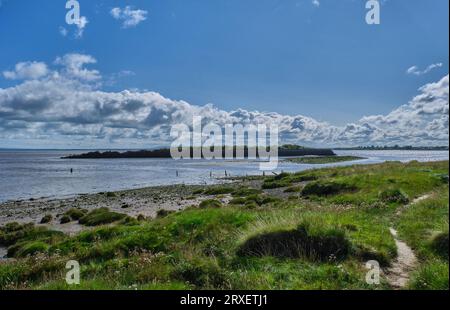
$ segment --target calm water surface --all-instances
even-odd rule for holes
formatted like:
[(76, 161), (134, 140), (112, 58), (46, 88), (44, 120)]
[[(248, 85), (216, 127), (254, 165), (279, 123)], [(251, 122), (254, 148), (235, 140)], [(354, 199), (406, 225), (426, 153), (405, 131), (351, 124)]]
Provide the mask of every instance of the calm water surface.
[[(87, 159), (65, 160), (60, 157), (70, 154), (83, 153), (84, 151), (0, 151), (0, 202), (10, 200), (44, 197), (64, 197), (77, 194), (119, 190), (159, 185), (182, 184), (209, 184), (218, 182), (217, 177), (223, 177), (226, 170), (229, 175), (235, 176), (252, 175), (261, 175), (258, 161), (191, 160), (177, 161), (170, 159)], [(324, 166), (340, 166), (358, 163), (359, 164), (376, 163), (393, 160), (406, 162), (411, 160), (426, 161), (449, 160), (449, 151), (335, 151), (339, 155), (353, 155), (368, 158), (360, 161), (323, 165), (302, 165), (281, 161), (277, 171), (294, 172)], [(74, 173), (69, 173), (72, 168)], [(214, 177), (210, 178), (210, 172)]]

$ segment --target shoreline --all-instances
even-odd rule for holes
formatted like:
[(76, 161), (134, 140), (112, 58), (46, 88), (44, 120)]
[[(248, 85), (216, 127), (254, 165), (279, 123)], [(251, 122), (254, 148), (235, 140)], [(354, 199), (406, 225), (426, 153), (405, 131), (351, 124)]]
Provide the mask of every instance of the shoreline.
[[(200, 204), (203, 200), (214, 197), (203, 196), (199, 197), (193, 194), (197, 190), (219, 185), (223, 183), (212, 185), (186, 185), (180, 184), (156, 186), (108, 192), (102, 192), (90, 194), (79, 194), (65, 198), (40, 198), (29, 200), (14, 200), (0, 203), (0, 226), (13, 222), (17, 222), (21, 224), (28, 223), (33, 223), (39, 226), (45, 226), (51, 229), (60, 231), (72, 235), (89, 228), (81, 225), (76, 222), (61, 224), (59, 222), (64, 213), (73, 208), (81, 208), (91, 211), (98, 208), (107, 207), (112, 211), (122, 213), (134, 217), (143, 216), (147, 218), (154, 218), (159, 210), (174, 211), (179, 211), (187, 207)], [(41, 224), (40, 221), (46, 215), (52, 215), (53, 221), (47, 224)], [(227, 184), (234, 187), (243, 182), (235, 180)], [(226, 197), (224, 197), (222, 202), (226, 202)]]
[[(39, 226), (43, 226), (72, 235), (88, 228), (75, 222), (60, 225), (59, 221), (65, 212), (73, 208), (82, 208), (89, 211), (104, 207), (108, 208), (112, 211), (122, 213), (134, 217), (143, 216), (147, 218), (155, 218), (159, 210), (174, 211), (179, 211), (188, 207), (199, 204), (206, 199), (214, 198), (214, 196), (194, 196), (195, 191), (225, 184), (230, 187), (261, 184), (265, 177), (271, 177), (271, 173), (266, 172), (266, 176), (254, 174), (245, 176), (214, 177), (215, 182), (210, 184), (186, 184), (182, 183), (167, 185), (159, 185), (115, 190), (106, 192), (102, 191), (90, 193), (82, 193), (66, 195), (62, 197), (47, 197), (16, 199), (0, 202), (0, 226), (11, 222), (26, 223), (33, 223)], [(348, 166), (364, 164), (364, 158), (344, 160), (340, 163), (349, 162)], [(328, 164), (316, 163), (304, 171), (326, 168)], [(40, 224), (41, 219), (46, 215), (51, 215), (53, 219), (50, 224)], [(312, 159), (316, 157), (305, 157), (299, 159)], [(299, 166), (307, 163), (297, 162)], [(293, 159), (282, 159), (288, 161)]]
[[(215, 198), (206, 196), (199, 197), (192, 194), (197, 190), (226, 184), (231, 187), (253, 183), (261, 183), (265, 176), (254, 174), (245, 176), (214, 177), (215, 182), (210, 184), (186, 184), (182, 183), (167, 185), (159, 185), (115, 190), (107, 192), (103, 191), (88, 193), (82, 193), (66, 195), (62, 197), (47, 197), (16, 199), (0, 202), (0, 226), (11, 222), (26, 223), (32, 223), (70, 234), (75, 234), (87, 228), (74, 222), (59, 225), (59, 220), (65, 212), (73, 208), (83, 208), (89, 211), (99, 208), (106, 207), (115, 212), (123, 213), (129, 216), (136, 217), (140, 215), (149, 218), (155, 218), (158, 210), (179, 211), (190, 206), (200, 204), (204, 199)], [(46, 215), (52, 215), (53, 221), (49, 224), (40, 224), (41, 219)], [(364, 165), (364, 157), (359, 160), (348, 160), (349, 166), (360, 163)], [(304, 171), (324, 168), (328, 165), (319, 163)], [(299, 167), (304, 163), (298, 162)], [(273, 174), (266, 173), (266, 177)], [(282, 159), (288, 161), (292, 159)]]
[[(150, 162), (146, 162), (144, 171), (136, 168), (140, 164), (130, 161), (130, 171), (132, 178), (123, 178), (124, 174), (120, 168), (116, 170), (115, 163), (94, 162), (89, 164), (77, 163), (73, 166), (69, 163), (57, 161), (59, 154), (46, 154), (42, 159), (43, 167), (35, 170), (32, 165), (17, 163), (23, 171), (29, 170), (33, 173), (23, 175), (23, 180), (15, 177), (9, 179), (11, 174), (4, 175), (4, 180), (6, 187), (0, 197), (0, 204), (31, 199), (47, 200), (73, 198), (82, 194), (93, 194), (103, 191), (118, 191), (139, 189), (147, 187), (164, 186), (175, 184), (187, 184), (192, 185), (219, 184), (226, 179), (223, 171), (228, 171), (228, 176), (239, 177), (263, 175), (256, 163), (250, 162), (246, 166), (245, 161), (233, 161), (236, 165), (229, 163), (231, 161), (217, 162), (218, 167), (213, 167), (217, 163), (201, 163), (205, 161), (180, 163), (160, 162), (155, 166)], [(276, 172), (297, 172), (302, 170), (338, 166), (361, 164), (370, 164), (381, 163), (385, 161), (394, 161), (407, 162), (413, 160), (417, 160), (421, 162), (432, 161), (448, 160), (448, 152), (433, 154), (425, 156), (415, 154), (381, 155), (374, 153), (355, 154), (345, 152), (337, 154), (335, 158), (357, 156), (364, 159), (353, 161), (343, 161), (335, 162), (327, 159), (321, 162), (311, 162), (311, 157), (304, 157), (309, 163), (292, 162), (292, 158), (280, 158), (280, 165)], [(92, 164), (99, 172), (99, 178), (89, 179), (89, 177), (97, 177), (91, 170), (85, 168)], [(70, 168), (74, 168), (74, 173), (70, 174)], [(155, 175), (149, 179), (148, 173)], [(179, 178), (174, 176), (180, 171)], [(125, 169), (128, 162), (123, 162)], [(211, 171), (214, 175), (211, 179), (210, 175)], [(55, 192), (55, 188), (62, 189)], [(0, 157), (0, 169), (2, 168)], [(270, 171), (266, 175), (271, 175)]]
[[(0, 254), (7, 250), (7, 259), (0, 259), (2, 271), (17, 270), (12, 279), (0, 283), (3, 289), (69, 289), (60, 275), (68, 259), (76, 259), (88, 267), (91, 262), (100, 268), (86, 269), (80, 288), (113, 289), (158, 289), (170, 287), (181, 287), (188, 289), (367, 289), (365, 278), (367, 271), (364, 264), (369, 259), (376, 259), (388, 275), (392, 262), (402, 264), (402, 252), (397, 251), (396, 240), (390, 233), (390, 227), (401, 233), (401, 241), (412, 249), (416, 246), (417, 212), (426, 212), (423, 216), (431, 221), (430, 225), (422, 227), (420, 245), (433, 246), (411, 275), (407, 275), (408, 283), (415, 286), (425, 274), (417, 273), (436, 261), (441, 249), (435, 246), (434, 237), (448, 238), (448, 161), (428, 163), (412, 162), (408, 163), (392, 162), (361, 166), (321, 168), (299, 173), (282, 173), (275, 176), (235, 178), (233, 182), (220, 185), (175, 185), (84, 195), (68, 199), (46, 199), (0, 204), (1, 211), (9, 214), (0, 221), (12, 223), (2, 227), (0, 235), (3, 241)], [(438, 269), (439, 275), (430, 288), (449, 288), (443, 279), (448, 278), (448, 260), (440, 259)], [(221, 275), (216, 282), (203, 282), (205, 274)], [(336, 273), (351, 275), (351, 279), (330, 276), (330, 267)], [(49, 224), (39, 224), (46, 214), (53, 214)], [(397, 288), (389, 281), (376, 288), (384, 289)], [(285, 279), (286, 270), (292, 271), (292, 278)], [(318, 279), (313, 283), (309, 282), (312, 273)], [(437, 233), (428, 234), (429, 227), (433, 227)], [(314, 252), (302, 251), (310, 247), (314, 247)], [(298, 268), (299, 261), (308, 269)], [(48, 265), (57, 266), (49, 272)], [(323, 253), (320, 257), (308, 253)], [(326, 246), (333, 241), (334, 247)], [(29, 270), (33, 272), (31, 282)]]

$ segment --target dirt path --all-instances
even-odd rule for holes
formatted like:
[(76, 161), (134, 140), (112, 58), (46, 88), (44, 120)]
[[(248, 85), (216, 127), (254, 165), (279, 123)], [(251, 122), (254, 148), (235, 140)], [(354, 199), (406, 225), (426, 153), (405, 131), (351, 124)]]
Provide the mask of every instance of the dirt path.
[(417, 259), (414, 253), (410, 247), (404, 242), (398, 239), (398, 232), (394, 229), (390, 227), (390, 231), (395, 241), (397, 249), (397, 257), (390, 268), (386, 271), (386, 277), (389, 284), (395, 289), (399, 289), (404, 288), (407, 284), (409, 280), (409, 273), (414, 269), (417, 264)]
[(416, 204), (431, 197), (430, 193), (425, 195), (421, 196), (413, 200), (412, 202), (401, 208), (400, 207), (396, 214), (397, 216), (401, 215), (403, 211), (412, 205)]
[[(398, 238), (398, 233), (395, 229), (391, 227), (390, 232), (393, 237), (396, 244), (397, 250), (397, 257), (390, 268), (386, 272), (386, 278), (389, 284), (395, 289), (400, 289), (405, 288), (410, 278), (410, 273), (416, 266), (418, 261), (412, 249), (404, 242)], [(397, 216), (401, 215), (404, 210), (410, 206), (418, 203), (431, 197), (431, 195), (427, 194), (413, 200), (412, 202), (397, 212)]]

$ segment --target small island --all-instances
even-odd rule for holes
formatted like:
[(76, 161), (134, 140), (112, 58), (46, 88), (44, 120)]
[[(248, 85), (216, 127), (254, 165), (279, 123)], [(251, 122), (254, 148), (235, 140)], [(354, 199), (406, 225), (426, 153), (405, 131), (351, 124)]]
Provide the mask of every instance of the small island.
[(315, 157), (307, 157), (291, 158), (287, 159), (287, 161), (300, 164), (325, 164), (342, 162), (351, 161), (361, 160), (366, 159), (366, 158), (355, 156), (317, 156)]
[[(164, 149), (150, 150), (137, 150), (120, 152), (118, 151), (103, 151), (105, 152), (96, 151), (80, 154), (76, 154), (63, 157), (61, 159), (109, 159), (122, 158), (120, 159), (129, 158), (171, 158), (171, 153), (169, 147)], [(278, 148), (278, 156), (283, 157), (317, 156), (329, 156), (331, 157), (336, 155), (333, 150), (325, 148), (321, 149), (315, 148), (308, 148), (296, 145), (284, 145)], [(239, 148), (244, 149), (244, 157), (248, 159), (250, 151), (249, 148), (245, 146), (246, 147), (233, 147), (233, 158), (237, 158), (236, 154)], [(225, 147), (222, 147), (222, 157), (226, 159)], [(194, 148), (190, 147), (191, 158), (193, 158)], [(254, 150), (258, 158), (259, 158), (258, 150)]]

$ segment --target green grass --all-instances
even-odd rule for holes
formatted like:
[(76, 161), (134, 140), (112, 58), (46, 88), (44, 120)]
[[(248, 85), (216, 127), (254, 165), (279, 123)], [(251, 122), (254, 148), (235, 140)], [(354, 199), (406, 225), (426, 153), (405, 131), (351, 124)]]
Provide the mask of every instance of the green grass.
[(218, 208), (222, 207), (222, 203), (219, 201), (215, 199), (208, 199), (203, 201), (202, 201), (199, 206), (199, 207), (203, 209), (208, 208)]
[(334, 163), (350, 161), (360, 160), (365, 159), (365, 158), (354, 156), (320, 156), (316, 157), (306, 157), (292, 158), (286, 159), (289, 161), (294, 163), (305, 164), (323, 164)]
[(414, 273), (410, 284), (410, 288), (415, 289), (449, 289), (449, 272), (448, 251), (449, 247), (448, 238), (449, 225), (448, 221), (449, 213), (449, 203), (448, 186), (443, 187), (434, 191), (431, 196), (427, 199), (408, 207), (396, 221), (399, 229), (400, 237), (408, 243), (417, 254), (420, 261), (420, 268)]
[[(161, 212), (155, 219), (136, 219), (102, 208), (87, 213), (76, 209), (64, 214), (72, 221), (83, 212), (79, 222), (92, 227), (72, 237), (33, 225), (12, 223), (0, 228), (0, 245), (8, 247), (9, 254), (17, 260), (0, 263), (0, 289), (90, 289), (97, 290), (118, 289), (123, 290), (152, 289), (391, 289), (383, 276), (380, 286), (367, 285), (365, 281), (365, 261), (376, 259), (384, 269), (396, 258), (396, 246), (388, 228), (395, 227), (399, 232), (399, 237), (411, 246), (419, 258), (419, 264), (413, 272), (408, 289), (448, 289), (448, 184), (445, 177), (448, 173), (448, 162), (403, 164), (391, 162), (383, 164), (320, 169), (291, 174), (284, 174), (263, 178), (261, 186), (236, 183), (204, 188), (196, 194), (210, 196), (199, 205), (177, 212)], [(81, 268), (81, 286), (69, 286), (63, 282), (66, 262), (73, 259), (79, 260)], [(429, 198), (411, 206), (405, 203), (425, 194), (432, 194)], [(213, 199), (229, 193), (233, 198), (229, 205)], [(279, 196), (265, 193), (263, 189), (283, 187)], [(291, 199), (285, 197), (284, 191), (297, 193), (301, 190), (306, 192)]]
[(76, 221), (80, 220), (83, 216), (85, 216), (88, 211), (85, 209), (77, 208), (73, 208), (69, 210), (63, 215), (69, 217), (71, 221)]
[(381, 193), (386, 192), (400, 192), (411, 200), (431, 191), (438, 187), (448, 184), (446, 180), (442, 175), (448, 175), (448, 162), (438, 162), (424, 163), (412, 162), (407, 164), (403, 164), (399, 162), (387, 162), (387, 163), (372, 165), (356, 165), (348, 167), (338, 167), (318, 169), (291, 174), (285, 174), (275, 177), (266, 178), (263, 184), (263, 188), (286, 188), (304, 182), (316, 181), (316, 184), (343, 184), (349, 189), (358, 189), (356, 190), (349, 190), (338, 195), (311, 195), (311, 199), (317, 200), (327, 203), (347, 205), (383, 206), (384, 205), (399, 205), (398, 201), (387, 201)]
[(90, 226), (96, 226), (113, 223), (126, 218), (127, 216), (124, 214), (119, 213), (110, 211), (108, 208), (100, 208), (91, 211), (79, 218), (79, 223), (83, 225)]
[(323, 227), (318, 231), (311, 232), (309, 224), (302, 224), (294, 229), (290, 230), (283, 229), (259, 234), (246, 240), (240, 247), (237, 253), (240, 256), (251, 256), (260, 257), (271, 256), (281, 258), (302, 258), (314, 261), (332, 261), (345, 259), (350, 252), (351, 244), (347, 238), (344, 230), (337, 227)]
[(348, 184), (344, 182), (322, 181), (316, 181), (308, 184), (303, 188), (301, 192), (302, 196), (306, 197), (311, 196), (316, 196), (323, 197), (335, 195), (342, 193), (351, 192), (357, 191), (357, 186), (352, 184)]

